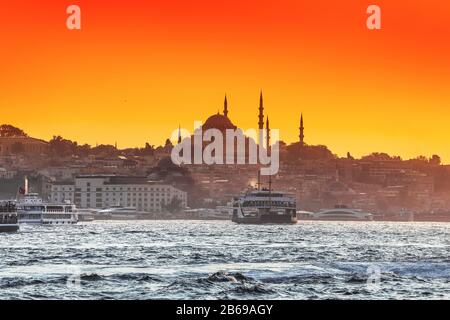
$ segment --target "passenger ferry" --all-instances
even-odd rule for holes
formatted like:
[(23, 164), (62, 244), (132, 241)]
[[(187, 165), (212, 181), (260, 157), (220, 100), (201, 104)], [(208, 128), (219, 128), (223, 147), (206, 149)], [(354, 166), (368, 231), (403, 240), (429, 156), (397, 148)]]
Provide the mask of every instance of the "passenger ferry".
[(233, 199), (233, 204), (232, 221), (241, 224), (262, 224), (266, 223), (289, 224), (293, 224), (297, 223), (296, 208), (296, 199), (292, 196), (283, 192), (273, 191), (269, 189), (263, 189), (261, 190), (253, 190), (248, 192), (244, 195)]
[(61, 204), (47, 203), (42, 200), (37, 193), (26, 193), (23, 197), (18, 200), (17, 205), (18, 219), (20, 224), (49, 224), (53, 225), (76, 224), (78, 220), (77, 210), (75, 205), (68, 202)]
[(1, 201), (0, 204), (0, 233), (3, 232), (14, 232), (19, 230), (19, 226), (16, 205), (14, 201)]
[(102, 210), (99, 210), (95, 215), (95, 219), (99, 219), (122, 220), (134, 220), (138, 219), (140, 215), (145, 214), (144, 212), (141, 212), (136, 209), (138, 208), (132, 207), (124, 207), (120, 205), (116, 205)]
[(365, 212), (359, 209), (352, 209), (344, 205), (337, 205), (332, 209), (325, 209), (313, 214), (312, 216), (312, 220), (316, 220), (339, 221), (373, 221), (373, 216), (371, 213)]

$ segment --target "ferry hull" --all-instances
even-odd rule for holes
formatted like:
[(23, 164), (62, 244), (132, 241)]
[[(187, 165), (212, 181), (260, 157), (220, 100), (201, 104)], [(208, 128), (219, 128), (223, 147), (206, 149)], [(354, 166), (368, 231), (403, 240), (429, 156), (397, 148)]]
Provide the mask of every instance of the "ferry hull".
[(55, 221), (51, 220), (52, 221), (46, 220), (45, 220), (41, 223), (44, 225), (72, 225), (77, 224), (77, 221), (67, 220), (59, 220)]
[(25, 220), (19, 219), (19, 224), (37, 225), (39, 225), (43, 223), (42, 220), (31, 220), (23, 219)]
[(15, 232), (19, 230), (19, 225), (17, 224), (4, 224), (0, 225), (0, 233), (5, 232)]
[(70, 220), (19, 220), (19, 224), (30, 225), (70, 225), (77, 224), (78, 221)]
[(321, 221), (358, 221), (362, 222), (367, 221), (373, 221), (373, 219), (360, 218), (356, 217), (342, 217), (337, 216), (333, 217), (316, 217), (308, 219), (304, 219), (304, 220)]
[(291, 215), (262, 215), (258, 217), (233, 217), (231, 221), (240, 224), (296, 224), (298, 221), (296, 217), (292, 217)]
[(95, 220), (113, 220), (122, 221), (133, 220), (137, 220), (139, 216), (135, 215), (123, 215), (113, 214), (111, 215), (97, 215), (95, 216)]

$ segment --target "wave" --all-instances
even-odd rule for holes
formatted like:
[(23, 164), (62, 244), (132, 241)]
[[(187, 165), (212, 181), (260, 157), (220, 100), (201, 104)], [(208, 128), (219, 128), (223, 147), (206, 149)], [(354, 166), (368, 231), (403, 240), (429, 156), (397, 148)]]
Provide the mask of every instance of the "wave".
[(268, 288), (261, 284), (245, 284), (237, 286), (230, 291), (232, 291), (239, 294), (272, 294), (277, 292), (272, 289)]
[(125, 280), (126, 281), (149, 282), (162, 282), (162, 279), (154, 275), (140, 273), (136, 274), (130, 273), (132, 274), (117, 274), (110, 277), (113, 279), (119, 280), (121, 281)]
[(23, 287), (30, 286), (35, 286), (51, 284), (59, 284), (66, 283), (67, 280), (66, 277), (58, 277), (56, 278), (49, 279), (43, 280), (45, 279), (27, 278), (2, 278), (0, 282), (0, 289), (7, 289)]
[(292, 275), (273, 277), (265, 277), (260, 280), (265, 283), (280, 284), (327, 284), (332, 282), (336, 280), (336, 277), (332, 275), (320, 275), (309, 274), (305, 275)]
[(215, 273), (210, 275), (207, 279), (212, 282), (230, 282), (234, 283), (241, 282), (241, 283), (248, 282), (253, 282), (254, 280), (255, 279), (246, 276), (241, 273), (230, 273), (223, 271), (219, 271)]
[(99, 275), (95, 273), (92, 273), (88, 274), (84, 274), (80, 275), (80, 280), (85, 281), (100, 281), (104, 279), (104, 277)]

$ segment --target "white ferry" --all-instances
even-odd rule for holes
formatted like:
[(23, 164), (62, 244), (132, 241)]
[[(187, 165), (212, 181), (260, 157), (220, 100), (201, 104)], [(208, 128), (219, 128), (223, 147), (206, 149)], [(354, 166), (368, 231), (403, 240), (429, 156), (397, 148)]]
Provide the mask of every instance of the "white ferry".
[(3, 232), (14, 232), (19, 230), (19, 226), (17, 212), (16, 205), (14, 201), (0, 201), (0, 233)]
[(95, 218), (98, 219), (122, 220), (133, 220), (138, 219), (140, 215), (144, 213), (137, 210), (137, 208), (133, 207), (124, 207), (120, 205), (116, 205), (99, 211), (95, 213)]
[(95, 220), (95, 214), (97, 214), (99, 210), (95, 209), (91, 209), (89, 208), (83, 209), (77, 208), (78, 221), (81, 222), (91, 222)]
[(265, 189), (261, 190), (253, 190), (248, 192), (244, 195), (233, 199), (233, 206), (232, 221), (241, 224), (252, 224), (275, 223), (292, 224), (297, 223), (296, 208), (296, 199), (292, 196), (283, 192), (273, 191), (269, 189)]
[(231, 212), (232, 208), (225, 206), (217, 206), (215, 209), (211, 208), (186, 209), (183, 211), (186, 217), (189, 218), (197, 219), (212, 220), (229, 220), (231, 215)]
[(47, 203), (42, 200), (37, 193), (26, 193), (23, 197), (18, 200), (17, 205), (18, 220), (20, 224), (50, 224), (54, 225), (75, 224), (78, 222), (78, 217), (76, 207), (75, 205), (68, 202), (63, 204)]
[(325, 209), (313, 214), (312, 216), (312, 220), (317, 220), (340, 221), (373, 221), (373, 216), (371, 213), (365, 212), (359, 209), (352, 209), (344, 205), (337, 205), (332, 209)]

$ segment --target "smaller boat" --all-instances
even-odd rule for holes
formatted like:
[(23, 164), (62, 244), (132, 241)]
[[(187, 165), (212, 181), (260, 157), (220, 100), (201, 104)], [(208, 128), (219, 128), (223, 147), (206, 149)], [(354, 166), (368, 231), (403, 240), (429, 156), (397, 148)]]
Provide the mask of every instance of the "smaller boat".
[(296, 213), (298, 219), (301, 220), (312, 220), (314, 216), (314, 212), (302, 210), (297, 210)]
[(99, 211), (95, 209), (77, 209), (78, 217), (78, 221), (81, 222), (91, 222), (95, 220), (95, 214)]
[(189, 219), (212, 220), (229, 220), (232, 214), (232, 208), (224, 206), (218, 206), (214, 209), (210, 208), (206, 208), (188, 209), (184, 210), (184, 216)]
[(116, 206), (112, 206), (108, 208), (101, 210), (98, 211), (95, 215), (95, 219), (108, 220), (134, 220), (138, 219), (140, 215), (144, 214), (143, 212), (139, 212), (135, 207), (125, 207), (118, 205)]
[(17, 209), (16, 205), (14, 201), (1, 201), (0, 204), (0, 233), (3, 232), (15, 232), (19, 230), (19, 225), (18, 220)]
[(373, 221), (373, 216), (371, 213), (365, 212), (359, 209), (353, 209), (348, 207), (344, 205), (337, 205), (332, 209), (325, 209), (313, 214), (311, 219), (314, 220), (338, 221)]

